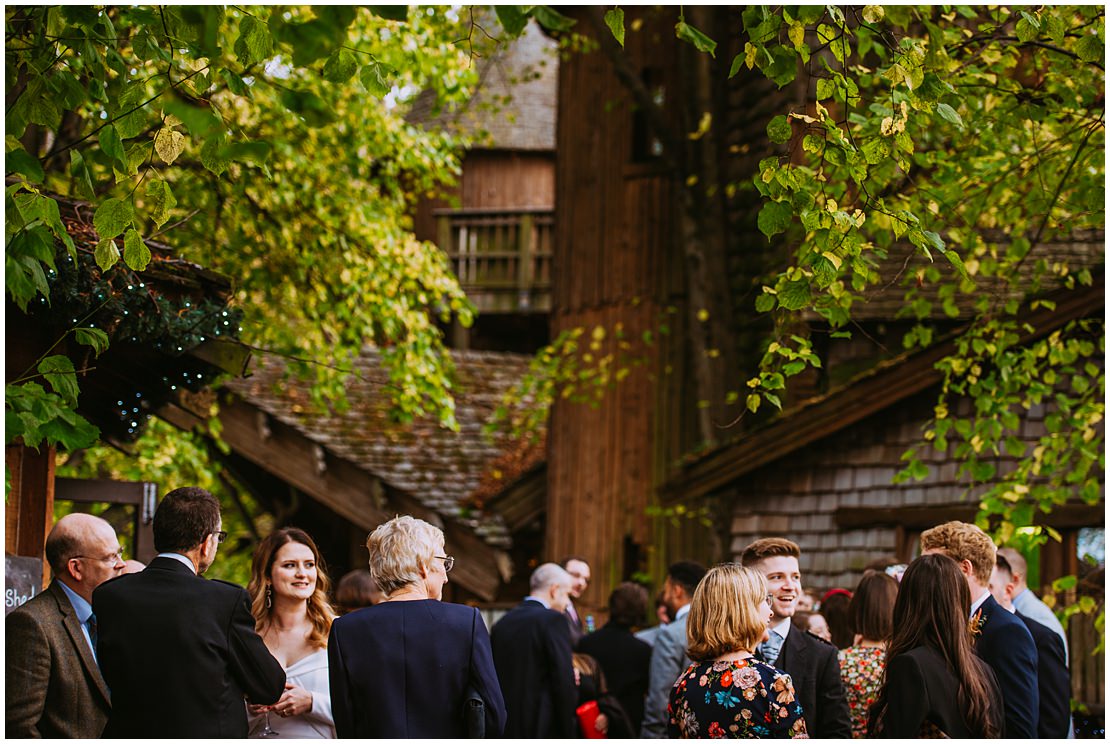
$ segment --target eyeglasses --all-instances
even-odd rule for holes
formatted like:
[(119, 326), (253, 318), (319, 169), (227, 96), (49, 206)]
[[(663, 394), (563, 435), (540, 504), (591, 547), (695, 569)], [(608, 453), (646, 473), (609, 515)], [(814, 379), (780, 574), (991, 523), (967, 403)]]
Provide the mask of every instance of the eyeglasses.
[(104, 557), (96, 557), (80, 555), (73, 556), (72, 558), (81, 559), (101, 561), (113, 565), (123, 561), (123, 552), (121, 550)]
[(774, 595), (772, 594), (767, 594), (765, 599), (768, 607), (772, 607), (773, 605)]
[(453, 567), (456, 559), (452, 556), (432, 556), (435, 558), (442, 559), (444, 562), (444, 567), (445, 573), (451, 571)]
[(229, 534), (225, 531), (222, 530), (211, 534), (215, 534), (217, 537), (217, 544), (223, 544)]

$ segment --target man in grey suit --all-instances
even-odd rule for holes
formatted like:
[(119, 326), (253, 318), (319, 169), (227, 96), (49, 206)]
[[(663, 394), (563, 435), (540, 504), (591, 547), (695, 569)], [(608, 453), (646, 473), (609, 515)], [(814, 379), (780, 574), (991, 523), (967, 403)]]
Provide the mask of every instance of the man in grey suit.
[(46, 558), (55, 577), (47, 589), (6, 616), (6, 737), (13, 738), (100, 738), (110, 712), (110, 697), (95, 657), (97, 627), (91, 606), (92, 591), (101, 583), (120, 574), (124, 567), (117, 535), (107, 521), (87, 514), (75, 513), (62, 518), (52, 528), (45, 545)]
[(674, 620), (661, 628), (657, 634), (652, 649), (649, 685), (644, 711), (644, 717), (641, 733), (641, 738), (666, 738), (667, 708), (670, 692), (676, 680), (691, 662), (686, 653), (686, 617), (693, 594), (705, 573), (705, 567), (698, 563), (690, 561), (681, 561), (671, 565), (668, 569), (663, 589), (663, 600)]

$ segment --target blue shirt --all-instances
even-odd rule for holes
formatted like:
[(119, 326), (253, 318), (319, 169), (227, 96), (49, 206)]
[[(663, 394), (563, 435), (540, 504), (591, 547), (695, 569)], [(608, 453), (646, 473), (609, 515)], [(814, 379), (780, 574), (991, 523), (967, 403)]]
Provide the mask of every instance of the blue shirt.
[(89, 631), (87, 623), (89, 619), (93, 614), (91, 604), (71, 589), (63, 582), (59, 581), (58, 583), (65, 593), (73, 607), (83, 632), (95, 659), (96, 653)]

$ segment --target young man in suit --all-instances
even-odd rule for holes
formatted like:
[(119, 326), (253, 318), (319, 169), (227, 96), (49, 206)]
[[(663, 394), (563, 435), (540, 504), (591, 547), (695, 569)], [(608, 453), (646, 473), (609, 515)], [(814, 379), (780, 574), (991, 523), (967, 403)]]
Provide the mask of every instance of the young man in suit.
[(275, 704), (285, 689), (285, 673), (255, 631), (247, 592), (234, 584), (200, 577), (213, 562), (223, 537), (218, 500), (204, 489), (189, 487), (170, 491), (158, 506), (153, 521), (154, 544), (159, 553), (141, 573), (121, 576), (100, 586), (93, 594), (93, 607), (100, 625), (99, 664), (112, 694), (113, 707), (103, 736), (110, 738), (246, 738), (248, 729), (244, 697), (254, 704)]
[(691, 662), (687, 655), (686, 618), (694, 592), (706, 572), (705, 566), (692, 561), (679, 561), (669, 566), (663, 588), (663, 600), (673, 621), (660, 628), (652, 648), (648, 693), (644, 706), (644, 717), (641, 729), (641, 738), (666, 738), (667, 708), (671, 689), (678, 678)]
[(570, 576), (572, 581), (567, 604), (564, 614), (567, 619), (571, 634), (572, 646), (576, 644), (588, 631), (585, 624), (585, 619), (579, 615), (574, 602), (579, 599), (587, 587), (591, 578), (590, 566), (583, 559), (576, 557), (567, 557), (559, 564)]
[(1059, 636), (1051, 629), (1016, 610), (1012, 600), (1015, 590), (1012, 568), (1000, 549), (990, 583), (991, 594), (1001, 607), (1014, 614), (1023, 621), (1033, 638), (1037, 650), (1039, 711), (1038, 738), (1066, 739), (1071, 730), (1070, 707), (1070, 675), (1067, 664), (1064, 645)]
[(1039, 705), (1037, 677), (1038, 655), (1032, 636), (1023, 622), (1000, 606), (991, 595), (989, 586), (996, 559), (996, 549), (990, 538), (974, 524), (952, 521), (923, 532), (920, 539), (922, 554), (942, 553), (956, 561), (968, 584), (972, 598), (970, 622), (975, 636), (975, 652), (993, 669), (1003, 696), (1005, 720), (1004, 738), (1036, 738), (1038, 729)]
[(11, 738), (100, 738), (111, 708), (109, 692), (96, 662), (97, 620), (90, 604), (94, 588), (124, 570), (119, 543), (113, 528), (103, 519), (82, 513), (73, 513), (60, 518), (46, 539), (45, 555), (55, 577), (46, 590), (10, 613), (6, 619), (6, 737)]
[(490, 632), (494, 663), (504, 699), (507, 717), (504, 733), (505, 738), (578, 738), (578, 729), (576, 716), (577, 694), (572, 664), (572, 650), (570, 630), (564, 614), (572, 581), (570, 575), (556, 563), (545, 563), (535, 569), (530, 580), (530, 594), (496, 623)]
[(1051, 629), (1060, 639), (1064, 647), (1066, 661), (1068, 658), (1068, 644), (1067, 637), (1062, 625), (1053, 611), (1030, 590), (1027, 584), (1027, 564), (1023, 555), (1013, 548), (1000, 548), (998, 552), (1008, 563), (1012, 571), (1013, 589), (1011, 595), (1014, 609), (1023, 615)]
[(799, 565), (800, 549), (794, 542), (781, 538), (764, 538), (751, 543), (741, 554), (741, 565), (759, 571), (766, 578), (772, 605), (772, 618), (767, 641), (760, 644), (758, 655), (767, 663), (789, 674), (804, 715), (810, 736), (816, 738), (851, 738), (850, 714), (842, 684), (836, 647), (812, 634), (790, 626), (802, 588)]

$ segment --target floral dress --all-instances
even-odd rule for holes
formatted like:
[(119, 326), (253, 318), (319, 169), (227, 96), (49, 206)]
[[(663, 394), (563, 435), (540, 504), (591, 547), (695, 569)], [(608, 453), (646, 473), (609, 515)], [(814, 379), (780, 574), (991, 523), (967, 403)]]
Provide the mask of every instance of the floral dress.
[(754, 658), (740, 660), (707, 662), (691, 665), (679, 678), (672, 689), (668, 706), (667, 738), (808, 738), (803, 712), (797, 701), (790, 676)]
[(851, 718), (853, 738), (866, 738), (869, 709), (875, 701), (880, 687), (885, 661), (885, 650), (880, 648), (853, 646), (839, 651), (839, 660), (842, 679)]

